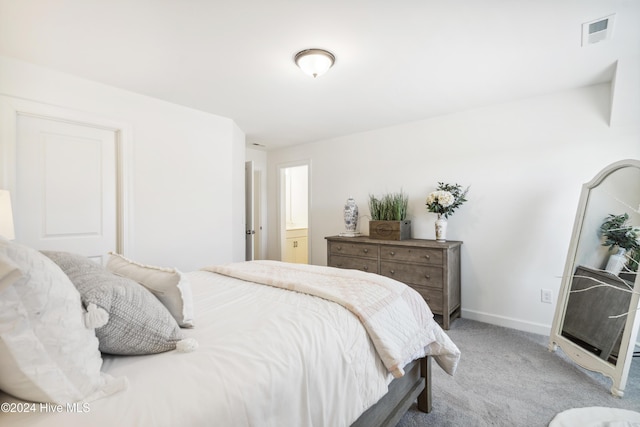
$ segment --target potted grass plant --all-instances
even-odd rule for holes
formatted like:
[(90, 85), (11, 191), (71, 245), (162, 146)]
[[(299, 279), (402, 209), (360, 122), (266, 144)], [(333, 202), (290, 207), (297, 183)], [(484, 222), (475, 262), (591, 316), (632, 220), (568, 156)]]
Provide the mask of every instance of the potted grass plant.
[(369, 233), (369, 238), (388, 240), (403, 240), (411, 238), (411, 221), (406, 219), (408, 204), (408, 196), (401, 191), (394, 193), (388, 193), (379, 197), (372, 195), (369, 196), (369, 208), (370, 212)]

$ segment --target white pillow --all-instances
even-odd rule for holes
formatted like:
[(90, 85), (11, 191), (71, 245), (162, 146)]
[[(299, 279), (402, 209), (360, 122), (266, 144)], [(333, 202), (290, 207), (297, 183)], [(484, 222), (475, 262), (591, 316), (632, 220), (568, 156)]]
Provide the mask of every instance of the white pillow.
[(102, 363), (95, 332), (84, 325), (84, 312), (78, 291), (57, 265), (36, 250), (0, 238), (0, 273), (3, 277), (0, 289), (0, 389), (19, 398), (37, 402), (50, 402), (60, 404), (82, 401), (88, 402), (126, 388), (126, 378), (116, 379), (100, 371)]
[(110, 258), (107, 263), (107, 269), (117, 275), (125, 277), (140, 283), (158, 298), (169, 311), (181, 327), (190, 328), (194, 326), (194, 313), (191, 286), (186, 277), (176, 269), (170, 269), (140, 264), (130, 260), (118, 254), (110, 252)]

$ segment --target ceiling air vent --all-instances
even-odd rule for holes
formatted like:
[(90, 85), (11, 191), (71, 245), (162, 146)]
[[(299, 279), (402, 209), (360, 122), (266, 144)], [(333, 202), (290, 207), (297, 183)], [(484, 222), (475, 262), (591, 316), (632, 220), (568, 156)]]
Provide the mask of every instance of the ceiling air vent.
[(614, 20), (615, 20), (615, 14), (613, 14), (602, 18), (582, 24), (582, 46), (585, 46), (608, 40), (612, 37)]

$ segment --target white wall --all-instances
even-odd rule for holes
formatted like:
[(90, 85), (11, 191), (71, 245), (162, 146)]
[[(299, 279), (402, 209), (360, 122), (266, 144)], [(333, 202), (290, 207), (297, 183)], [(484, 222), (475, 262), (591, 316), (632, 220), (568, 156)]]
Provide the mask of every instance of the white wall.
[[(244, 135), (232, 120), (205, 113), (0, 56), (0, 94), (11, 96), (85, 112), (129, 125), (132, 130), (132, 168), (130, 226), (130, 252), (125, 255), (144, 263), (176, 267), (185, 271), (196, 269), (207, 265), (244, 259), (243, 217), (244, 159)], [(14, 212), (18, 219), (21, 212)]]
[[(269, 228), (276, 230), (276, 165), (308, 158), (313, 164), (311, 179), (311, 264), (326, 265), (326, 236), (338, 234), (344, 228), (342, 214), (344, 202), (353, 194), (363, 216), (368, 213), (367, 200), (369, 194), (403, 189), (409, 196), (409, 212), (414, 238), (433, 239), (435, 215), (427, 212), (424, 206), (425, 197), (441, 181), (471, 186), (467, 202), (449, 220), (448, 239), (462, 241), (462, 316), (539, 333), (549, 333), (555, 305), (540, 303), (540, 289), (550, 289), (557, 295), (566, 257), (581, 187), (607, 164), (625, 158), (640, 158), (640, 127), (637, 121), (631, 126), (609, 127), (610, 84), (605, 84), (479, 109), (269, 152)], [(277, 243), (272, 239), (269, 245), (269, 257), (277, 259)], [(368, 233), (366, 219), (360, 224), (360, 231)]]

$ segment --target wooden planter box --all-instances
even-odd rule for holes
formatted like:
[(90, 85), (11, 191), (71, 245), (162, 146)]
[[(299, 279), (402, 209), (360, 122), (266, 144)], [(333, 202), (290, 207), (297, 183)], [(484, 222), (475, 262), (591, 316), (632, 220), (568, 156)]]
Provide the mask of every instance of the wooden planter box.
[(388, 240), (406, 240), (411, 238), (411, 220), (406, 220), (402, 221), (369, 221), (369, 237), (373, 239)]

